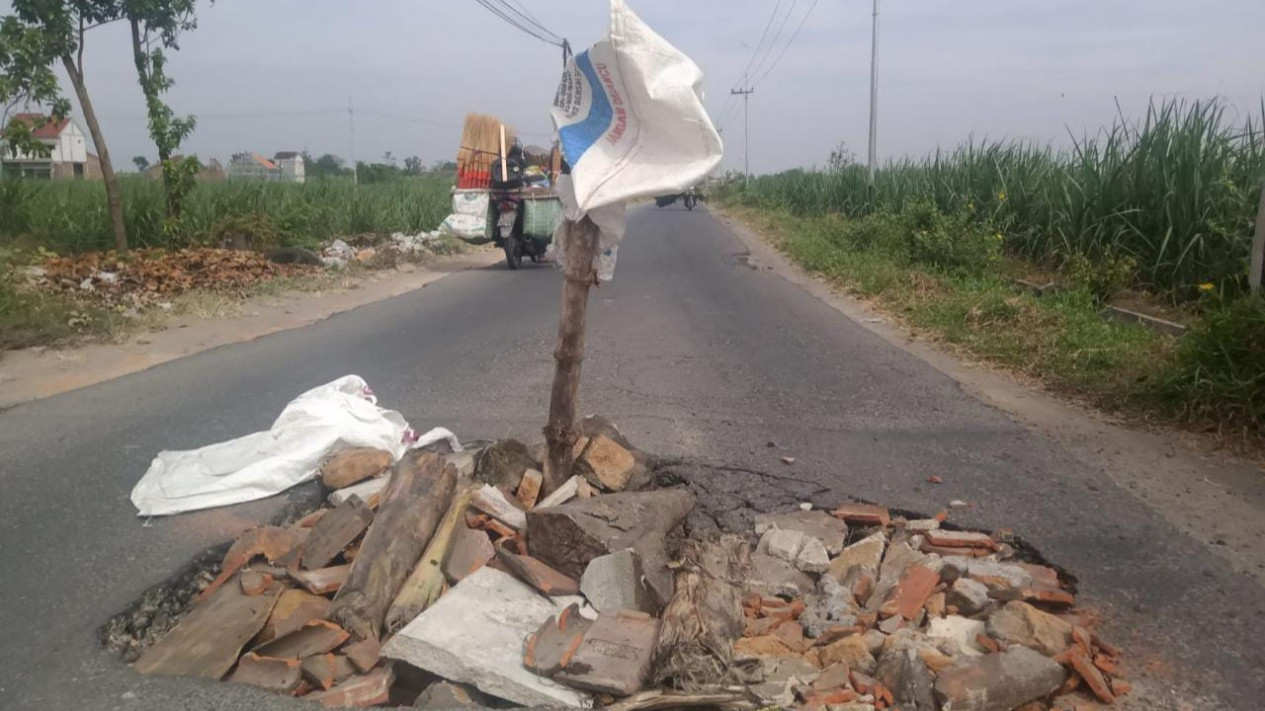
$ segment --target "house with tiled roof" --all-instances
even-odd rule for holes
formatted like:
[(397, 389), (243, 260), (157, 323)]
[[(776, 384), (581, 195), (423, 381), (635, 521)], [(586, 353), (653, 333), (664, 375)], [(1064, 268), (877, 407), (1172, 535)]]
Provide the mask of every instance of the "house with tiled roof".
[(100, 163), (97, 156), (88, 151), (86, 135), (71, 118), (46, 117), (40, 114), (28, 113), (18, 113), (11, 120), (33, 126), (32, 136), (48, 147), (47, 155), (12, 150), (8, 147), (0, 147), (0, 175), (7, 177), (23, 177), (51, 179), (101, 179)]
[(284, 182), (305, 182), (303, 158), (300, 154), (293, 152), (278, 152), (272, 160), (252, 152), (233, 154), (227, 168), (227, 176), (231, 179), (257, 179)]

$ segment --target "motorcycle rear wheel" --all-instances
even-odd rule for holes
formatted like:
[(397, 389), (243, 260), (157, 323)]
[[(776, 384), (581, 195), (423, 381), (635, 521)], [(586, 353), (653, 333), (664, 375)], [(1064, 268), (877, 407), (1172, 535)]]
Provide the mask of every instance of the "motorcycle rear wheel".
[(519, 241), (515, 238), (511, 237), (504, 241), (504, 250), (506, 257), (508, 270), (516, 270), (521, 266), (522, 260), (522, 247)]

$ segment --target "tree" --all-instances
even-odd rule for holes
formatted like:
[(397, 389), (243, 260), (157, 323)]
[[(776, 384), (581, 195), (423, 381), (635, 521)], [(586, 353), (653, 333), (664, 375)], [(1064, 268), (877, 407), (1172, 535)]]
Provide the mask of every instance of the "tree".
[(395, 164), (395, 159), (392, 154), (389, 150), (384, 153), (383, 158), (383, 162), (392, 166), (396, 165)]
[(195, 176), (202, 167), (196, 158), (173, 160), (173, 155), (195, 127), (196, 119), (191, 116), (180, 118), (159, 97), (175, 84), (164, 72), (166, 60), (164, 49), (177, 50), (179, 33), (196, 28), (195, 0), (123, 0), (123, 12), (130, 26), (133, 56), (139, 82), (146, 100), (149, 131), (158, 151), (166, 200), (166, 217), (164, 231), (169, 233), (177, 228), (185, 197), (195, 187)]
[(423, 164), (421, 158), (417, 156), (412, 156), (404, 158), (405, 173), (412, 175), (420, 175), (423, 171)]
[[(61, 97), (41, 33), (26, 26), (13, 16), (8, 16), (0, 20), (0, 144), (9, 155), (15, 157), (20, 153), (45, 157), (51, 151), (50, 147), (33, 136), (34, 132), (49, 120), (66, 115), (70, 112), (69, 102)], [(12, 119), (17, 112), (45, 104), (52, 106), (51, 116), (40, 115), (35, 121), (16, 121)]]
[[(128, 246), (120, 189), (105, 140), (84, 80), (83, 55), (85, 34), (91, 30), (119, 19), (117, 0), (11, 0), (12, 14), (0, 20), (0, 98), (7, 110), (14, 103), (31, 101), (50, 104), (54, 115), (63, 116), (69, 113), (69, 105), (57, 92), (51, 68), (55, 62), (60, 62), (71, 81), (99, 159), (116, 246), (119, 251), (126, 251)], [(15, 148), (32, 142), (27, 129), (7, 127), (15, 122), (7, 122), (4, 139)]]
[(136, 167), (138, 172), (144, 172), (148, 168), (150, 164), (147, 158), (143, 156), (137, 155), (132, 160)]
[(307, 175), (310, 177), (325, 178), (342, 175), (345, 171), (345, 164), (343, 159), (331, 154), (327, 153), (311, 161), (305, 155), (306, 169)]

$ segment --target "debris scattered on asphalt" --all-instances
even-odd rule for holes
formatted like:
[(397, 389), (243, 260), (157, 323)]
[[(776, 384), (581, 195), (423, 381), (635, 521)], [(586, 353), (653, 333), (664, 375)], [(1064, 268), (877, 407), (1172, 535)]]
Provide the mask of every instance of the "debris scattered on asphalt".
[(832, 511), (789, 503), (788, 510), (757, 514), (749, 531), (705, 539), (681, 535), (681, 524), (696, 506), (694, 495), (682, 489), (655, 489), (637, 473), (650, 460), (621, 438), (592, 433), (580, 443), (574, 475), (555, 491), (541, 491), (542, 448), (505, 440), (469, 453), (408, 452), (392, 466), (389, 452), (350, 450), (324, 461), (319, 478), (332, 492), (320, 509), (284, 525), (258, 527), (241, 535), (211, 569), (187, 575), (162, 627), (128, 642), (132, 616), (107, 626), (102, 638), (145, 674), (195, 676), (247, 684), (331, 706), (413, 705), (417, 708), (490, 708), (520, 705), (628, 710), (693, 707), (946, 711), (1046, 710), (1075, 697), (1108, 704), (1129, 691), (1120, 650), (1103, 640), (1060, 572), (1027, 555), (1011, 530), (988, 533), (955, 529), (944, 512), (934, 517), (904, 516), (875, 503), (841, 502)]

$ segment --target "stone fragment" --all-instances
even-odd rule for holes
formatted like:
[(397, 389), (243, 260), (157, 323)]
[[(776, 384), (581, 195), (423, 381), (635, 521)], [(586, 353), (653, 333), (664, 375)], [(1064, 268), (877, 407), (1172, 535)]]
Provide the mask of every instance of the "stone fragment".
[(589, 482), (607, 491), (623, 491), (637, 466), (633, 454), (612, 439), (604, 435), (592, 436), (575, 463), (575, 471), (586, 477)]
[(240, 658), (235, 669), (226, 679), (228, 682), (249, 684), (280, 693), (289, 693), (298, 688), (302, 679), (299, 660), (262, 657), (252, 653), (247, 653)]
[(986, 628), (988, 635), (1000, 641), (1015, 645), (1030, 647), (1048, 656), (1054, 656), (1066, 650), (1072, 641), (1072, 626), (1055, 616), (1037, 609), (1031, 605), (1020, 601), (1013, 601), (989, 615)]
[(848, 686), (851, 681), (850, 671), (847, 665), (841, 662), (836, 662), (823, 669), (817, 677), (811, 684), (814, 690), (823, 690)]
[(910, 520), (905, 523), (905, 530), (911, 532), (919, 532), (923, 533), (934, 530), (939, 529), (941, 524), (939, 520), (932, 518), (928, 519), (920, 519)]
[(274, 581), (273, 576), (262, 572), (250, 570), (246, 570), (241, 572), (239, 579), (240, 586), (243, 593), (249, 596), (258, 595), (264, 592), (271, 586)]
[(443, 565), (444, 572), (449, 581), (456, 583), (488, 563), (495, 555), (495, 549), (486, 532), (470, 528), (460, 521), (454, 531), (453, 542)]
[(807, 537), (800, 531), (771, 528), (762, 535), (758, 544), (756, 550), (771, 555), (776, 558), (794, 563)]
[(941, 671), (954, 663), (954, 658), (949, 656), (934, 648), (929, 646), (920, 646), (917, 650), (918, 655), (927, 666), (932, 673), (938, 675)]
[(915, 649), (892, 649), (883, 654), (878, 661), (875, 676), (892, 694), (895, 705), (903, 711), (937, 711), (933, 690), (934, 681), (930, 671)]
[(879, 630), (871, 629), (864, 633), (863, 638), (871, 654), (877, 657), (882, 652), (887, 636)]
[(814, 590), (814, 583), (811, 577), (798, 569), (791, 563), (757, 551), (751, 554), (751, 567), (750, 576), (746, 582), (746, 590), (766, 595), (785, 595), (791, 597), (799, 597)]
[(1030, 587), (1032, 583), (1032, 577), (1025, 569), (1018, 565), (1011, 563), (999, 563), (994, 561), (957, 556), (943, 558), (943, 565), (952, 566), (967, 576), (975, 578), (993, 578), (1001, 580), (1011, 587), (1016, 588), (1023, 588)]
[(817, 592), (804, 598), (806, 607), (800, 618), (808, 636), (815, 638), (821, 637), (829, 629), (836, 626), (851, 626), (857, 623), (857, 608), (852, 592), (829, 576), (822, 576), (817, 583)]
[(497, 560), (510, 572), (524, 582), (543, 593), (550, 596), (575, 595), (580, 592), (579, 582), (565, 575), (532, 557), (516, 555), (502, 548), (496, 548)]
[(623, 610), (634, 610), (654, 614), (656, 610), (652, 595), (646, 584), (639, 555), (632, 549), (625, 549), (592, 559), (585, 569), (580, 582), (580, 590), (593, 607), (603, 613), (613, 613)]
[(829, 574), (841, 583), (854, 568), (860, 568), (873, 571), (876, 575), (879, 569), (887, 542), (887, 536), (880, 531), (845, 548), (831, 563)]
[(784, 657), (800, 657), (800, 652), (791, 648), (783, 641), (775, 635), (770, 634), (765, 636), (755, 637), (742, 637), (735, 641), (733, 648), (734, 657), (739, 659), (769, 656)]
[(977, 548), (991, 551), (997, 549), (997, 543), (987, 534), (976, 532), (932, 529), (924, 532), (925, 540), (932, 545), (945, 548)]
[(346, 707), (367, 707), (385, 704), (389, 699), (390, 687), (394, 680), (394, 672), (390, 666), (378, 668), (369, 673), (352, 677), (328, 690), (316, 692), (302, 697), (306, 700), (318, 702), (327, 707), (337, 708)]
[(268, 619), (255, 639), (256, 643), (263, 643), (298, 630), (311, 620), (323, 618), (331, 604), (328, 598), (301, 590), (289, 589), (281, 594)]
[(357, 496), (368, 504), (377, 500), (391, 478), (384, 476), (364, 481), (333, 492), (328, 496), (328, 501), (331, 505), (336, 507), (342, 504), (353, 496)]
[(659, 607), (671, 600), (673, 585), (672, 576), (667, 567), (666, 535), (678, 526), (695, 505), (694, 496), (685, 490), (660, 490), (656, 491), (611, 494), (573, 501), (556, 507), (537, 508), (527, 514), (527, 542), (531, 554), (570, 577), (579, 578), (592, 558), (631, 547), (639, 553), (646, 579)]
[(891, 523), (889, 511), (886, 507), (860, 503), (847, 503), (838, 505), (832, 514), (848, 523), (864, 525), (876, 525), (886, 527)]
[(381, 654), (381, 647), (379, 641), (371, 637), (345, 646), (342, 651), (352, 665), (361, 673), (367, 673), (377, 665)]
[(859, 635), (853, 635), (819, 649), (819, 657), (823, 665), (829, 665), (837, 663), (844, 663), (851, 669), (869, 674), (873, 673), (876, 667), (876, 661), (863, 637)]
[(921, 564), (915, 564), (907, 568), (896, 585), (892, 589), (880, 609), (881, 614), (888, 616), (898, 615), (906, 620), (915, 620), (940, 580), (938, 573)]
[(323, 463), (320, 470), (321, 481), (328, 488), (334, 490), (342, 489), (370, 478), (377, 477), (387, 471), (393, 465), (393, 456), (390, 451), (361, 447), (344, 450), (335, 454)]
[(1059, 688), (1065, 677), (1065, 672), (1058, 663), (1027, 647), (1017, 646), (1000, 653), (961, 659), (940, 673), (934, 687), (943, 707), (955, 711), (1007, 711), (1047, 695)]
[(926, 631), (926, 636), (939, 645), (941, 649), (951, 656), (978, 656), (986, 651), (977, 640), (977, 636), (985, 633), (986, 626), (983, 621), (969, 619), (961, 616), (950, 615), (946, 617), (932, 620)]
[(555, 616), (545, 621), (537, 632), (527, 638), (524, 645), (523, 664), (540, 676), (551, 677), (563, 668), (570, 660), (578, 648), (586, 632), (594, 622), (580, 615), (578, 604), (572, 604)]
[(527, 469), (534, 468), (538, 465), (525, 444), (513, 439), (506, 439), (497, 441), (482, 450), (475, 456), (473, 475), (474, 479), (507, 492), (515, 491)]
[(232, 668), (245, 644), (258, 633), (268, 618), (284, 587), (280, 582), (275, 584), (261, 595), (245, 596), (238, 584), (223, 586), (203, 602), (195, 604), (191, 611), (165, 636), (142, 653), (133, 666), (142, 675), (183, 676), (220, 679)]
[(553, 678), (570, 686), (600, 693), (626, 696), (641, 690), (648, 678), (653, 653), (660, 626), (659, 619), (631, 610), (612, 614), (603, 612), (583, 636), (583, 640), (571, 658)]
[(550, 599), (541, 595), (509, 574), (484, 566), (457, 584), (429, 608), (401, 630), (384, 645), (383, 654), (454, 682), (474, 685), (485, 693), (526, 706), (581, 706), (585, 696), (576, 691), (539, 677), (522, 665), (523, 641), (550, 618), (572, 603), (582, 603), (578, 598)]
[(803, 544), (795, 559), (795, 564), (799, 569), (809, 573), (823, 573), (828, 570), (831, 562), (824, 544), (817, 538), (805, 536)]
[(943, 617), (947, 609), (946, 596), (944, 592), (937, 592), (930, 597), (924, 607), (926, 613), (929, 618)]
[(288, 573), (292, 579), (310, 592), (319, 595), (323, 595), (336, 592), (341, 588), (347, 577), (351, 565), (347, 564), (309, 571), (293, 570)]
[(812, 538), (820, 540), (830, 555), (839, 555), (843, 550), (848, 528), (845, 522), (823, 511), (814, 511), (810, 509), (787, 513), (757, 515), (754, 520), (755, 534), (763, 536), (768, 530), (775, 529), (798, 531)]
[(968, 616), (975, 615), (989, 607), (993, 603), (988, 596), (988, 588), (983, 584), (971, 578), (958, 578), (952, 585), (946, 597), (947, 604), (955, 606), (961, 614)]
[(300, 659), (310, 656), (330, 652), (349, 639), (349, 634), (335, 623), (324, 620), (312, 620), (296, 631), (256, 647), (252, 651), (262, 656)]
[(525, 512), (511, 503), (501, 490), (487, 483), (481, 488), (475, 491), (471, 497), (471, 506), (499, 520), (517, 531), (523, 530), (526, 526), (527, 521)]
[(812, 646), (811, 641), (805, 640), (804, 633), (804, 629), (799, 623), (792, 621), (785, 621), (773, 629), (772, 634), (779, 639), (790, 648), (798, 652), (803, 652)]
[(536, 504), (540, 493), (543, 480), (543, 473), (536, 469), (528, 469), (524, 474), (516, 493), (517, 498), (524, 508), (529, 509), (533, 508)]
[(542, 499), (537, 502), (537, 508), (546, 508), (560, 505), (569, 501), (577, 496), (580, 482), (585, 480), (580, 475), (574, 475), (561, 484), (559, 487)]
[(464, 709), (482, 709), (489, 708), (494, 701), (471, 686), (440, 680), (427, 687), (413, 704), (413, 708), (422, 709), (430, 709), (434, 711), (450, 711)]
[(335, 685), (356, 674), (357, 670), (345, 656), (327, 653), (308, 657), (302, 660), (301, 665), (302, 677), (315, 687), (322, 689), (329, 689)]
[(302, 567), (307, 570), (314, 570), (327, 567), (342, 551), (367, 529), (374, 517), (373, 511), (357, 496), (352, 496), (342, 504), (323, 516), (313, 527), (303, 546), (301, 561)]

